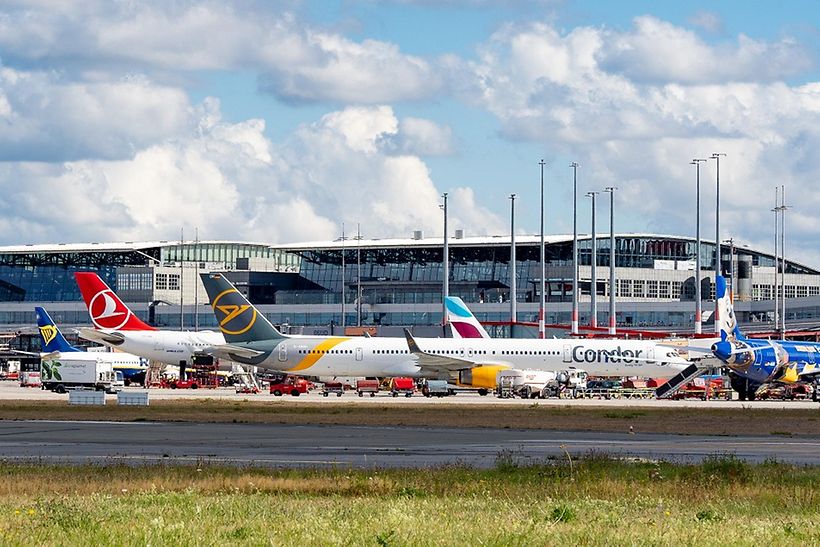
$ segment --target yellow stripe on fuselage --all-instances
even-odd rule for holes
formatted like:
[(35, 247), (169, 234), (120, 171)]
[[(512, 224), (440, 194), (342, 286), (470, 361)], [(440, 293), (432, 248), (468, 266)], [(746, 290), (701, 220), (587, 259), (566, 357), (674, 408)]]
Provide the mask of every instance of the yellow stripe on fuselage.
[(302, 371), (311, 367), (327, 352), (339, 344), (350, 339), (348, 338), (331, 338), (325, 340), (312, 349), (296, 366), (288, 370), (288, 372)]

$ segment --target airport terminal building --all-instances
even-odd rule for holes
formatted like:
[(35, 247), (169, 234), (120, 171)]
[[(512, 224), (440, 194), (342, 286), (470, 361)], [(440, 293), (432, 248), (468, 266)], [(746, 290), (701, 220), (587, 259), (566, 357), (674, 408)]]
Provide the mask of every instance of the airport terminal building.
[[(425, 335), (442, 334), (443, 239), (416, 235), (407, 239), (359, 239), (279, 245), (236, 241), (144, 242), (0, 246), (0, 330), (8, 332), (31, 327), (35, 321), (34, 306), (44, 305), (60, 325), (88, 325), (88, 316), (73, 277), (74, 271), (96, 271), (144, 319), (162, 328), (213, 328), (216, 323), (197, 273), (222, 270), (272, 322), (293, 332), (342, 333), (342, 326), (368, 326), (380, 334), (396, 334), (399, 327), (410, 326)], [(597, 282), (592, 283), (592, 247), (590, 235), (579, 236), (580, 324), (589, 324), (591, 292), (597, 292), (599, 325), (607, 324), (607, 300), (612, 289), (616, 294), (618, 327), (683, 333), (693, 331), (696, 244), (694, 238), (653, 234), (620, 234), (615, 236), (615, 287), (609, 287), (610, 250), (608, 237), (597, 237)], [(539, 236), (516, 236), (516, 261), (511, 265), (510, 236), (465, 237), (460, 230), (449, 241), (449, 292), (467, 302), (480, 320), (510, 324), (511, 275), (516, 276), (517, 322), (537, 322), (540, 282)], [(723, 246), (721, 261), (723, 273), (732, 278), (739, 320), (750, 330), (772, 330), (775, 265), (773, 254), (752, 248)], [(572, 235), (552, 235), (545, 240), (547, 324), (570, 324), (572, 292)], [(787, 259), (785, 270), (788, 326), (803, 329), (820, 323), (820, 271)], [(714, 300), (715, 244), (705, 240), (701, 246), (701, 286), (704, 301)], [(708, 324), (713, 306), (704, 302), (704, 324)], [(497, 334), (509, 334), (509, 326), (496, 326)]]

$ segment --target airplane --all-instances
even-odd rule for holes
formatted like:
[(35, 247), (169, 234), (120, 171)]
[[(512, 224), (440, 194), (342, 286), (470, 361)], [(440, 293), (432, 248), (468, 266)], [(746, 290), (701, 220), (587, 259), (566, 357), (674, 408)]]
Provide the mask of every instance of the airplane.
[(113, 370), (122, 372), (124, 381), (130, 382), (140, 382), (144, 379), (148, 364), (147, 360), (138, 356), (120, 352), (102, 352), (88, 351), (74, 346), (69, 343), (44, 308), (40, 307), (35, 307), (42, 351), (41, 358), (47, 358), (60, 354), (71, 353), (72, 358), (79, 359), (98, 359), (112, 364)]
[(815, 401), (820, 390), (820, 343), (784, 340), (762, 340), (746, 338), (739, 329), (725, 278), (717, 275), (716, 286), (720, 317), (720, 340), (711, 346), (712, 354), (728, 368), (732, 388), (738, 392), (741, 400), (754, 400), (759, 387), (770, 383), (782, 384), (813, 383)]
[[(814, 383), (814, 397), (816, 401), (820, 387), (820, 344), (816, 343), (781, 340), (759, 340), (746, 338), (740, 331), (733, 308), (731, 294), (728, 290), (725, 278), (721, 276), (716, 276), (716, 295), (719, 311), (720, 340), (711, 345), (710, 353), (728, 369), (731, 386), (739, 395), (741, 401), (754, 400), (760, 387), (770, 384), (781, 384)], [(661, 398), (669, 397), (682, 385), (700, 375), (706, 369), (701, 369), (695, 373), (687, 376), (680, 374), (672, 378), (656, 390), (656, 397)], [(697, 347), (682, 348), (697, 352), (703, 352), (703, 348)]]
[[(575, 367), (585, 369), (590, 375), (609, 376), (638, 376), (671, 377), (690, 365), (675, 349), (662, 347), (652, 342), (637, 340), (572, 340), (500, 339), (482, 338), (470, 339), (414, 338), (407, 330), (405, 338), (386, 337), (296, 336), (281, 334), (221, 273), (200, 274), (218, 323), (227, 343), (228, 348), (215, 348), (216, 353), (235, 361), (281, 372), (313, 376), (373, 376), (380, 377), (403, 376), (452, 379), (454, 375), (459, 383), (485, 389), (494, 388), (498, 371), (514, 368), (519, 369), (561, 370)], [(232, 352), (232, 348), (240, 348), (244, 354)]]
[(183, 331), (159, 330), (141, 321), (101, 278), (94, 272), (75, 272), (75, 277), (92, 321), (94, 328), (79, 328), (79, 334), (82, 338), (137, 355), (150, 360), (174, 365), (189, 364), (195, 355), (211, 355), (210, 348), (225, 345), (225, 338), (221, 333), (213, 331)]

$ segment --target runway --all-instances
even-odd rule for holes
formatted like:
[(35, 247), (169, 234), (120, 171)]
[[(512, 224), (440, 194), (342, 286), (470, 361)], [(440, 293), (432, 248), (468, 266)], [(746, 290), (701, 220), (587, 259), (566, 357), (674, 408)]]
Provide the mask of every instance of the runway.
[(731, 454), (750, 462), (759, 462), (771, 457), (789, 463), (820, 465), (820, 438), (779, 438), (775, 436), (686, 436), (682, 435), (544, 431), (497, 429), (246, 424), (119, 422), (15, 421), (0, 423), (0, 458), (8, 460), (27, 460), (54, 463), (118, 463), (139, 464), (168, 463), (223, 463), (242, 466), (285, 467), (289, 468), (338, 466), (359, 468), (388, 467), (421, 468), (453, 464), (463, 464), (482, 468), (493, 467), (501, 456), (522, 463), (538, 463), (554, 458), (575, 458), (591, 453), (682, 462), (697, 462), (709, 456)]

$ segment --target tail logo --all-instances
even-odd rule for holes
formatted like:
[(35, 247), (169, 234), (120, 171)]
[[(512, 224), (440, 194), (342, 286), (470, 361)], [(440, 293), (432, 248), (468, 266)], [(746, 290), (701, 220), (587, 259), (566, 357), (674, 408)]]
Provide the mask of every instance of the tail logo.
[(46, 325), (44, 326), (38, 327), (45, 346), (49, 344), (56, 338), (57, 332), (57, 328), (53, 325)]
[[(257, 312), (255, 308), (249, 304), (245, 303), (244, 299), (238, 291), (232, 288), (224, 291), (217, 296), (214, 300), (212, 306), (216, 313), (220, 328), (224, 334), (237, 335), (243, 334), (252, 328), (257, 318)], [(223, 297), (227, 301), (223, 304), (218, 304)]]
[(89, 313), (92, 321), (97, 328), (104, 329), (117, 330), (125, 326), (130, 318), (131, 314), (130, 310), (116, 297), (111, 289), (107, 289), (97, 293), (91, 300), (88, 305)]

